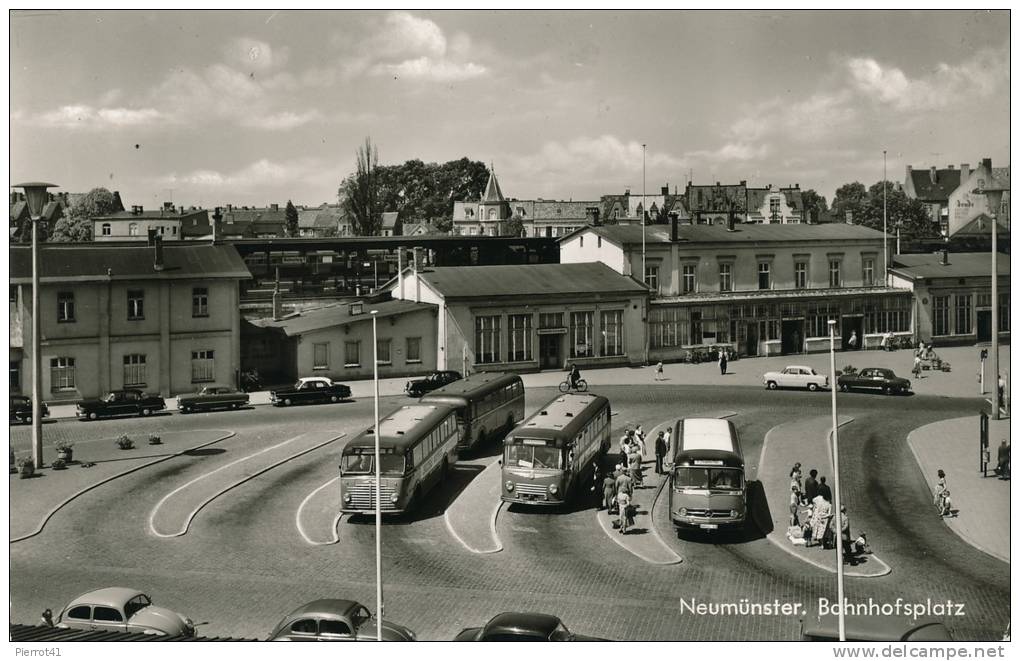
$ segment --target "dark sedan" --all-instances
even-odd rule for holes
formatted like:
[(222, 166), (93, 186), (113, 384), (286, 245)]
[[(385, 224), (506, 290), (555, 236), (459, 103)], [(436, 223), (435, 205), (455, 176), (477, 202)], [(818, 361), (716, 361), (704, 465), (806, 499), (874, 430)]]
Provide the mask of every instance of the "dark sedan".
[(487, 642), (561, 642), (584, 641), (603, 641), (607, 639), (572, 634), (557, 616), (537, 613), (506, 612), (495, 616), (482, 626), (463, 629), (454, 639), (454, 641)]
[[(342, 599), (319, 599), (297, 608), (280, 621), (269, 635), (268, 641), (350, 642), (378, 640), (378, 624), (375, 618), (366, 607), (355, 601)], [(406, 627), (382, 620), (382, 641), (416, 641), (415, 633)]]
[[(32, 423), (32, 401), (29, 397), (17, 395), (11, 395), (9, 399), (10, 409), (10, 423), (22, 422), (28, 424)], [(49, 417), (50, 413), (46, 403), (40, 403), (40, 412), (41, 418)]]
[(99, 399), (83, 400), (76, 403), (77, 418), (81, 419), (95, 420), (102, 417), (125, 415), (136, 415), (147, 416), (157, 411), (163, 411), (166, 407), (164, 399), (158, 395), (148, 394), (138, 390), (128, 389), (111, 392)]
[(463, 377), (459, 372), (450, 370), (445, 370), (432, 373), (425, 378), (408, 381), (405, 386), (405, 390), (410, 397), (421, 397), (437, 389), (455, 381), (459, 380)]
[(305, 377), (300, 379), (291, 387), (274, 390), (270, 392), (270, 401), (275, 406), (290, 406), (296, 404), (306, 404), (330, 402), (334, 403), (350, 399), (352, 390), (347, 386), (325, 377)]
[(185, 414), (196, 411), (220, 408), (229, 409), (236, 409), (249, 404), (249, 395), (233, 388), (222, 386), (206, 386), (196, 393), (180, 395), (177, 399), (178, 403), (178, 409)]
[(911, 382), (907, 379), (896, 376), (892, 369), (882, 368), (864, 368), (858, 372), (850, 374), (839, 374), (837, 378), (838, 387), (845, 392), (857, 389), (875, 390), (880, 391), (887, 395), (904, 394), (911, 392)]

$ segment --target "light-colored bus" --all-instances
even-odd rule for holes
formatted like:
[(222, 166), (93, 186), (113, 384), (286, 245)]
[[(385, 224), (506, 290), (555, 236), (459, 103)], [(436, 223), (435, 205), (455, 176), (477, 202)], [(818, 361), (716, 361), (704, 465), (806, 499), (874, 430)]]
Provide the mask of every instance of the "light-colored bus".
[(610, 448), (611, 412), (609, 401), (604, 397), (589, 393), (559, 395), (517, 427), (504, 439), (502, 465), (502, 501), (540, 505), (560, 505), (571, 499), (591, 480), (594, 461), (601, 461)]
[(740, 527), (746, 521), (747, 501), (743, 456), (737, 431), (732, 421), (713, 418), (688, 418), (676, 421), (673, 437), (676, 441), (672, 459), (673, 465), (669, 480), (669, 509), (674, 526), (678, 533), (686, 527), (711, 531), (723, 527)]
[[(379, 430), (380, 460), (380, 510), (390, 515), (412, 510), (424, 495), (443, 480), (456, 460), (457, 426), (455, 410), (445, 406), (415, 404), (402, 407), (380, 420)], [(374, 459), (375, 441), (373, 430), (369, 428), (350, 441), (343, 449), (340, 467), (340, 485), (341, 511), (345, 513), (374, 513), (376, 488)]]
[(500, 439), (524, 417), (524, 387), (521, 378), (516, 374), (493, 372), (480, 372), (456, 381), (431, 392), (419, 400), (423, 404), (445, 405), (456, 408), (460, 439), (457, 448), (463, 451), (475, 448), (492, 439)]

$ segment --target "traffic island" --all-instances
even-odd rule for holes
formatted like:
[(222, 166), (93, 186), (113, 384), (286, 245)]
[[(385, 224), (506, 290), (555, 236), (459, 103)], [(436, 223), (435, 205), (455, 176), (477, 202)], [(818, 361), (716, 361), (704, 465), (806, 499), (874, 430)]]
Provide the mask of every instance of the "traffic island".
[[(757, 476), (763, 489), (771, 519), (771, 530), (766, 536), (768, 540), (785, 551), (814, 566), (832, 573), (836, 572), (836, 549), (825, 550), (819, 545), (809, 547), (787, 536), (790, 520), (790, 471), (795, 462), (800, 462), (804, 477), (813, 468), (818, 470), (819, 475), (832, 479), (833, 469), (829, 440), (832, 424), (830, 417), (814, 417), (779, 425), (769, 430), (764, 439)], [(890, 573), (891, 568), (875, 554), (864, 554), (856, 558), (856, 564), (844, 566), (844, 575), (863, 578), (883, 576)], [(841, 428), (854, 419), (848, 416), (838, 416), (838, 423)], [(856, 533), (854, 512), (848, 512), (851, 524), (851, 535)]]
[(496, 522), (503, 505), (501, 498), (501, 465), (499, 460), (495, 460), (482, 470), (464, 489), (459, 496), (445, 509), (444, 520), (447, 528), (451, 534), (464, 548), (473, 553), (482, 554), (496, 553), (502, 550), (503, 546), (496, 532)]
[(14, 543), (38, 535), (50, 519), (62, 508), (80, 496), (115, 479), (184, 454), (198, 450), (232, 437), (234, 432), (226, 430), (196, 430), (183, 432), (164, 431), (160, 433), (160, 444), (149, 445), (147, 436), (139, 436), (132, 449), (121, 449), (116, 437), (91, 440), (77, 445), (74, 462), (68, 464), (66, 469), (55, 472), (48, 466), (43, 466), (34, 479), (18, 480), (17, 474), (11, 475), (10, 492), (10, 542)]
[(656, 475), (653, 466), (645, 466), (645, 486), (634, 490), (633, 502), (638, 506), (634, 524), (624, 535), (615, 524), (619, 519), (619, 515), (611, 515), (605, 510), (596, 510), (596, 518), (601, 528), (610, 539), (629, 552), (649, 564), (664, 565), (679, 564), (684, 560), (666, 544), (659, 535), (653, 522), (654, 506), (667, 482), (664, 476)]
[(306, 543), (316, 546), (336, 544), (339, 540), (337, 529), (342, 517), (339, 493), (339, 475), (328, 481), (308, 494), (299, 506), (295, 516), (295, 522), (298, 532)]

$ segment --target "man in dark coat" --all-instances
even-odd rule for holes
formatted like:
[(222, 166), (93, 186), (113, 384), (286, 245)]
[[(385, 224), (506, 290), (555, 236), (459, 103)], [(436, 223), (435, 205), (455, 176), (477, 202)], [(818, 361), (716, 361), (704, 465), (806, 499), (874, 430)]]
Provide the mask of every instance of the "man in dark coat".
[(827, 502), (832, 503), (832, 492), (830, 486), (826, 483), (826, 479), (824, 476), (819, 478), (818, 490), (818, 494), (822, 496)]
[(804, 495), (807, 503), (811, 503), (818, 494), (817, 469), (810, 469), (808, 478), (804, 482)]
[(663, 474), (663, 461), (667, 451), (666, 443), (663, 431), (660, 431), (655, 441), (655, 469), (657, 474)]

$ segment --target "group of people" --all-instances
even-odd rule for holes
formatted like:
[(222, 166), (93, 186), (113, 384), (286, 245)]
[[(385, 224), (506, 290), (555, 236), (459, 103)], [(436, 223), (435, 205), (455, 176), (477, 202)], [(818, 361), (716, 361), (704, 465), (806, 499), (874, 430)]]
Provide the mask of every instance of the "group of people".
[[(637, 513), (637, 506), (633, 499), (634, 489), (644, 487), (644, 477), (642, 463), (646, 449), (644, 432), (640, 424), (633, 429), (626, 429), (620, 441), (620, 449), (617, 462), (613, 472), (606, 475), (602, 480), (602, 501), (599, 509), (606, 509), (610, 515), (618, 515), (618, 531), (624, 535), (634, 524), (634, 519)], [(662, 432), (656, 442), (656, 453), (658, 458), (660, 440), (662, 436)]]
[[(827, 549), (835, 549), (836, 539), (834, 518), (833, 493), (824, 475), (819, 478), (817, 469), (811, 469), (806, 480), (802, 476), (801, 464), (797, 461), (790, 470), (790, 524), (787, 535), (792, 539), (802, 539), (805, 546), (820, 546)], [(840, 538), (848, 562), (862, 553), (871, 553), (866, 534), (862, 531), (856, 538), (852, 537), (846, 508), (844, 504), (840, 508)]]

